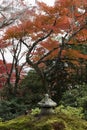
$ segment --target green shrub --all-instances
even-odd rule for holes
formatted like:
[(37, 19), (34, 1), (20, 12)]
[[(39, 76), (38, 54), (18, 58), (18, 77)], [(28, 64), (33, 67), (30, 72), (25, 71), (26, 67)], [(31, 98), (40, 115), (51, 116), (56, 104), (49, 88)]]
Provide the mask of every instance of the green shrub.
[(33, 109), (31, 111), (31, 115), (36, 115), (40, 114), (41, 110), (38, 108)]
[(79, 107), (81, 108), (77, 108), (68, 106), (66, 107), (62, 105), (61, 105), (55, 109), (56, 113), (61, 113), (59, 112), (63, 113), (69, 117), (74, 117), (72, 116), (80, 118), (84, 118), (83, 108)]
[[(59, 113), (60, 107), (58, 108), (57, 109), (57, 113), (53, 115), (46, 116), (42, 116), (38, 117), (37, 115), (37, 117), (30, 114), (26, 116), (23, 116), (25, 115), (19, 117), (12, 120), (11, 120), (4, 122), (0, 122), (0, 130), (87, 130), (87, 123), (86, 121), (76, 117), (77, 116), (72, 115), (74, 116), (69, 116), (66, 114), (65, 114), (62, 112), (60, 111)], [(61, 106), (61, 110), (62, 109), (64, 109), (63, 107), (65, 106)]]
[(29, 107), (29, 106), (24, 104), (24, 103), (20, 101), (18, 101), (22, 99), (13, 98), (15, 99), (12, 99), (9, 101), (4, 100), (0, 101), (0, 116), (2, 119), (2, 121), (4, 121), (12, 119), (16, 117), (25, 113), (25, 112)]
[(83, 111), (85, 119), (87, 119), (87, 110), (86, 112), (87, 108), (87, 84), (82, 84), (84, 85), (79, 85), (73, 86), (75, 87), (71, 89), (66, 91), (66, 93), (65, 91), (60, 102), (60, 104), (63, 104), (65, 106), (78, 107), (76, 108), (82, 107), (83, 109)]

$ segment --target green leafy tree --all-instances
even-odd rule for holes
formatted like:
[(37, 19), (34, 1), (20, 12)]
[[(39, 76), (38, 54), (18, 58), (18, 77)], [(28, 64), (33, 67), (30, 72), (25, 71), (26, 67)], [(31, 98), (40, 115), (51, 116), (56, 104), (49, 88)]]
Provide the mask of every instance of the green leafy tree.
[(20, 84), (19, 89), (20, 94), (21, 92), (21, 97), (22, 97), (25, 103), (26, 104), (28, 104), (32, 107), (30, 108), (37, 106), (37, 102), (40, 101), (43, 96), (44, 92), (45, 94), (45, 90), (44, 83), (43, 85), (41, 79), (34, 70), (30, 70), (28, 73), (28, 75), (24, 78)]
[(82, 107), (83, 109), (84, 115), (85, 113), (85, 117), (87, 120), (87, 84), (82, 84), (84, 85), (76, 85), (65, 92), (64, 93), (62, 97), (62, 101), (61, 99), (60, 104), (63, 104), (65, 106), (78, 107)]

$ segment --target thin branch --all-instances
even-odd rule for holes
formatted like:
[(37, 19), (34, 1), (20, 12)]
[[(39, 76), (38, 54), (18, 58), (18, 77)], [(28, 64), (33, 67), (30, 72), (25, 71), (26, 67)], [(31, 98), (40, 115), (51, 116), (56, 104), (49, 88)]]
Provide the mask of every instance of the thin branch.
[(56, 47), (54, 48), (50, 51), (47, 53), (42, 57), (40, 59), (36, 64), (40, 64), (45, 57), (46, 57), (59, 48), (60, 47)]
[(0, 52), (2, 56), (3, 62), (4, 63), (7, 75), (9, 76), (8, 69), (6, 64), (7, 64), (5, 59), (4, 52), (4, 51), (0, 49)]

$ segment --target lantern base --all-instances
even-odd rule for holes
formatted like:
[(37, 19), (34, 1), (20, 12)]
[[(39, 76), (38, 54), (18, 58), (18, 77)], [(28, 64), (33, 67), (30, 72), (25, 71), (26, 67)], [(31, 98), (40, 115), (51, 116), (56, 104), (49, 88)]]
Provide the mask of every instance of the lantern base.
[(41, 115), (45, 115), (54, 114), (55, 112), (53, 108), (41, 108)]

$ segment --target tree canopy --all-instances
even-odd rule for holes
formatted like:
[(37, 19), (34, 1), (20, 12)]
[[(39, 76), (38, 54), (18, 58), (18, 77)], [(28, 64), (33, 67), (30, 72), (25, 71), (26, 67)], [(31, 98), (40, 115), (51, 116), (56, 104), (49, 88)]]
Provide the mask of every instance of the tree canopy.
[[(79, 46), (86, 46), (87, 40), (87, 1), (85, 0), (75, 1), (77, 0), (56, 0), (54, 6), (49, 6), (42, 2), (37, 1), (36, 6), (35, 6), (28, 8), (21, 18), (19, 24), (9, 27), (5, 32), (3, 38), (3, 40), (7, 43), (8, 39), (10, 41), (14, 39), (15, 41), (15, 39), (26, 47), (26, 51), (24, 54), (26, 57), (26, 63), (31, 67), (35, 69), (36, 71), (40, 76), (41, 77), (44, 84), (47, 80), (52, 83), (51, 84), (51, 85), (55, 84), (56, 81), (58, 85), (60, 84), (66, 81), (63, 79), (67, 79), (71, 81), (70, 79), (73, 74), (77, 74), (77, 71), (76, 66), (77, 68), (82, 66), (84, 69), (82, 62), (83, 61), (85, 62), (87, 59), (87, 55), (82, 52), (79, 48)], [(51, 72), (53, 73), (51, 75), (56, 75), (56, 77), (52, 78), (51, 82), (48, 76), (46, 75), (50, 75)], [(60, 79), (61, 75), (63, 75), (61, 81), (62, 82), (60, 83)], [(59, 35), (61, 35), (61, 38), (59, 38)], [(81, 72), (79, 71), (78, 71), (79, 74)]]

